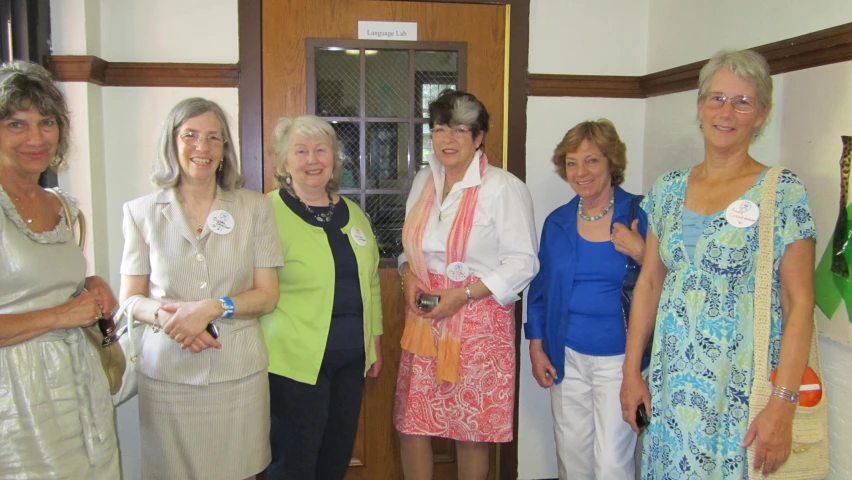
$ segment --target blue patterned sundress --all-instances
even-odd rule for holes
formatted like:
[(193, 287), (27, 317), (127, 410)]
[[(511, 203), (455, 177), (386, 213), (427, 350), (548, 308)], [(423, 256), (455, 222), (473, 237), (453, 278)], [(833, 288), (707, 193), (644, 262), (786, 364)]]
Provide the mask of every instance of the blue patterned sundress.
[[(748, 478), (746, 449), (739, 447), (748, 428), (750, 390), (753, 372), (753, 297), (758, 244), (758, 223), (743, 229), (728, 225), (724, 210), (712, 215), (696, 245), (694, 258), (690, 258), (683, 242), (683, 207), (690, 168), (667, 173), (656, 181), (641, 205), (648, 215), (649, 227), (659, 241), (659, 254), (667, 269), (657, 314), (649, 384), (652, 401), (652, 419), (645, 435), (641, 477), (645, 480), (732, 479)], [(782, 321), (779, 293), (778, 267), (786, 245), (800, 239), (817, 237), (806, 190), (795, 173), (784, 170), (778, 181), (774, 227), (774, 254), (773, 303), (770, 342), (770, 363), (773, 369), (777, 363)], [(740, 197), (760, 204), (765, 170), (750, 189)]]

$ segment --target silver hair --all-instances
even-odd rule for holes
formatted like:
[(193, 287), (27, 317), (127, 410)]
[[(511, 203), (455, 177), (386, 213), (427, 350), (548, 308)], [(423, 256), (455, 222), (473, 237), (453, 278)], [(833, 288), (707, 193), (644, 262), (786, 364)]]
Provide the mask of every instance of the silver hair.
[[(700, 71), (698, 82), (698, 97), (705, 95), (708, 91), (712, 77), (722, 69), (728, 70), (745, 81), (755, 90), (757, 98), (760, 104), (760, 110), (764, 111), (772, 104), (773, 82), (767, 61), (763, 56), (756, 52), (751, 50), (734, 51), (730, 50), (722, 50), (713, 55)], [(764, 121), (755, 133), (754, 138), (758, 137), (768, 122)]]
[(325, 138), (329, 141), (333, 157), (333, 164), (332, 175), (325, 188), (328, 193), (335, 193), (339, 190), (342, 167), (342, 161), (339, 142), (335, 131), (331, 124), (325, 120), (313, 115), (304, 115), (293, 118), (283, 117), (278, 119), (273, 131), (273, 147), (275, 162), (275, 182), (276, 188), (286, 188), (285, 180), (289, 174), (286, 169), (286, 165), (289, 149), (289, 142), (292, 134), (297, 134), (309, 138)]
[(183, 100), (173, 107), (162, 124), (159, 145), (158, 160), (155, 164), (150, 177), (152, 183), (159, 188), (165, 189), (177, 186), (180, 181), (180, 166), (178, 158), (178, 143), (177, 134), (183, 124), (190, 119), (208, 112), (214, 113), (220, 124), (225, 141), (221, 170), (217, 170), (216, 177), (217, 185), (224, 190), (229, 190), (242, 187), (244, 183), (240, 170), (238, 158), (234, 146), (227, 116), (221, 107), (213, 101), (198, 97), (194, 97)]
[(4, 120), (9, 118), (17, 112), (35, 108), (42, 116), (53, 116), (59, 128), (59, 138), (56, 148), (55, 157), (51, 160), (49, 167), (56, 172), (64, 163), (70, 146), (70, 116), (65, 98), (50, 73), (43, 67), (37, 64), (25, 61), (16, 60), (2, 64), (0, 68), (0, 119)]
[(477, 103), (466, 97), (463, 96), (456, 98), (454, 107), (452, 111), (451, 125), (476, 125), (481, 111), (480, 104)]

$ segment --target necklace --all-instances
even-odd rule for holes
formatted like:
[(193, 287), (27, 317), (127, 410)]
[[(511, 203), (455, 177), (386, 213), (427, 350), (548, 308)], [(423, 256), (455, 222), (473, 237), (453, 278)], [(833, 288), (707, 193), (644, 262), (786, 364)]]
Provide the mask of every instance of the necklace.
[(614, 196), (609, 202), (602, 212), (597, 215), (589, 217), (584, 211), (583, 206), (583, 200), (584, 199), (580, 198), (578, 208), (578, 214), (582, 219), (587, 221), (592, 222), (596, 221), (606, 216), (613, 207), (614, 205)]
[(328, 212), (320, 213), (316, 212), (312, 209), (293, 191), (288, 191), (288, 193), (294, 197), (298, 201), (299, 201), (309, 214), (311, 214), (318, 222), (322, 223), (326, 223), (330, 222), (334, 212), (335, 205), (333, 201), (333, 198), (329, 192), (328, 196), (329, 202), (328, 208), (329, 208)]
[(22, 218), (25, 217), (21, 214), (22, 212), (22, 208), (21, 210), (20, 206), (22, 206), (20, 199), (17, 196), (13, 195), (14, 198), (19, 207), (18, 214), (27, 224), (32, 224), (33, 220), (33, 218)]

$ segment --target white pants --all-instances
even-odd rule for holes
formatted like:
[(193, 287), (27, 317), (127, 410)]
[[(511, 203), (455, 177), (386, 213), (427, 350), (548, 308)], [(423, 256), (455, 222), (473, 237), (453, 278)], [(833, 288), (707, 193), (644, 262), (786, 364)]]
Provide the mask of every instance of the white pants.
[(615, 480), (635, 478), (634, 456), (637, 436), (622, 418), (620, 396), (624, 355), (603, 357), (584, 355), (567, 348), (565, 352), (564, 380), (560, 383), (551, 387), (551, 400), (560, 480)]

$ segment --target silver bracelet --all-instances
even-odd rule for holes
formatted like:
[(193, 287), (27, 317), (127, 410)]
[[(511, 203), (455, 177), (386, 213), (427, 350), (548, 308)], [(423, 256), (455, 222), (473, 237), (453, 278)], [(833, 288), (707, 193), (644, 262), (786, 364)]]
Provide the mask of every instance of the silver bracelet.
[(771, 395), (782, 399), (790, 403), (796, 404), (798, 403), (799, 393), (781, 386), (773, 386)]
[(475, 300), (469, 286), (466, 286), (465, 289), (464, 288), (467, 298), (467, 302), (469, 303), (473, 303)]

